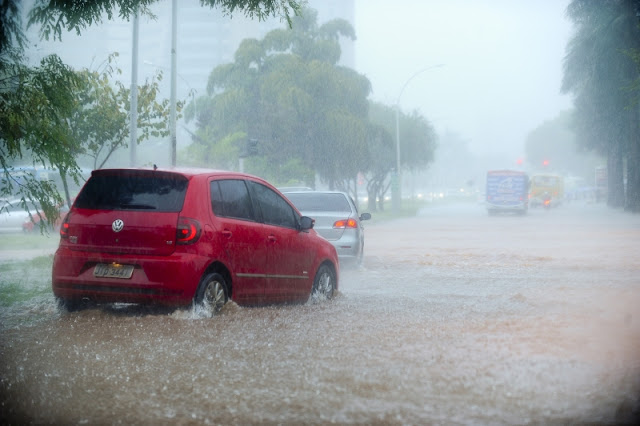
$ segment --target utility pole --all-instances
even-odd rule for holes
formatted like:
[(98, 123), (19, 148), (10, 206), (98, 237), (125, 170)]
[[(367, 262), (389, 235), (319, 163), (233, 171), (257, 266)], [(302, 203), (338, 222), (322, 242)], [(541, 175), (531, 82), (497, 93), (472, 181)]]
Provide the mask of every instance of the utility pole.
[(392, 205), (394, 214), (399, 214), (401, 210), (401, 206), (402, 200), (401, 196), (402, 178), (401, 172), (400, 141), (400, 131), (399, 116), (400, 100), (403, 93), (409, 83), (420, 74), (431, 69), (443, 67), (445, 64), (439, 64), (421, 69), (408, 78), (403, 85), (400, 91), (395, 104), (396, 149), (396, 167), (395, 174), (392, 175)]
[(172, 21), (171, 56), (171, 84), (170, 107), (171, 157), (171, 166), (176, 167), (177, 146), (176, 135), (176, 87), (177, 83), (176, 79), (177, 73), (177, 0), (172, 0)]
[(137, 84), (138, 74), (138, 52), (139, 28), (138, 9), (136, 9), (133, 21), (132, 48), (132, 64), (131, 87), (130, 94), (131, 98), (130, 115), (130, 166), (135, 168), (137, 161), (136, 154), (137, 146), (137, 116), (138, 82)]

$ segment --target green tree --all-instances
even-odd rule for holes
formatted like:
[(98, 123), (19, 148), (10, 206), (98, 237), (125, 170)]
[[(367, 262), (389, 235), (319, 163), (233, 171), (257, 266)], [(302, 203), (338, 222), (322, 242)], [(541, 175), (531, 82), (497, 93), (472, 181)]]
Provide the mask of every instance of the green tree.
[(433, 161), (435, 149), (437, 145), (437, 138), (433, 126), (429, 123), (427, 119), (416, 111), (413, 111), (407, 115), (401, 113), (399, 118), (401, 153), (401, 167), (411, 170), (426, 168), (427, 165)]
[[(20, 0), (5, 0), (0, 3), (0, 163), (3, 168), (1, 195), (16, 194), (22, 197), (23, 206), (27, 207), (26, 200), (39, 201), (47, 218), (58, 217), (57, 206), (63, 201), (52, 181), (39, 181), (32, 176), (24, 182), (13, 180), (10, 165), (23, 158), (30, 158), (33, 163), (67, 172), (78, 178), (79, 170), (75, 156), (80, 150), (68, 129), (68, 124), (80, 101), (75, 95), (82, 92), (80, 88), (86, 81), (67, 66), (55, 55), (46, 58), (36, 67), (25, 66), (24, 51), (27, 41), (23, 31)], [(136, 12), (153, 17), (148, 7), (159, 0), (118, 0), (90, 1), (80, 0), (58, 1), (37, 0), (29, 15), (28, 25), (40, 25), (42, 38), (61, 40), (63, 31), (74, 31), (78, 34), (90, 26), (102, 23), (104, 18), (113, 19), (116, 15), (127, 20)], [(296, 0), (200, 0), (204, 7), (217, 8), (231, 18), (234, 14), (242, 13), (251, 18), (262, 20), (270, 16), (281, 16), (291, 23), (291, 14), (299, 12), (300, 6)]]
[(388, 177), (395, 166), (395, 144), (391, 135), (388, 130), (381, 125), (371, 124), (369, 128), (368, 141), (369, 166), (366, 172), (365, 177), (367, 185), (368, 210), (375, 212), (379, 210), (383, 212), (385, 196), (390, 186), (391, 181)]
[(290, 158), (282, 159), (280, 163), (275, 168), (272, 162), (263, 156), (254, 156), (245, 158), (248, 164), (248, 168), (255, 174), (263, 177), (270, 181), (275, 182), (280, 186), (305, 186), (314, 187), (313, 183), (315, 179), (315, 171), (309, 168), (298, 158)]
[[(372, 204), (377, 198), (379, 203), (378, 208), (383, 211), (385, 195), (390, 185), (389, 177), (396, 167), (396, 111), (394, 107), (389, 106), (378, 103), (370, 103), (369, 119), (374, 127), (369, 132), (369, 153), (368, 157), (369, 165), (366, 169), (368, 182), (369, 209), (373, 211), (377, 210)], [(408, 171), (426, 169), (433, 161), (437, 143), (437, 139), (434, 128), (425, 118), (415, 111), (408, 115), (398, 110), (398, 121), (400, 137), (400, 166)]]
[[(82, 150), (78, 153), (88, 155), (93, 161), (93, 169), (101, 169), (116, 150), (127, 146), (129, 138), (130, 106), (131, 92), (121, 82), (113, 80), (113, 73), (120, 73), (121, 70), (112, 68), (112, 60), (115, 55), (111, 55), (102, 70), (82, 70), (78, 74), (82, 83), (81, 89), (76, 95), (80, 102), (72, 117), (71, 128), (73, 137)], [(154, 78), (146, 81), (144, 85), (138, 87), (138, 115), (137, 127), (139, 134), (137, 138), (137, 144), (151, 137), (163, 137), (168, 135), (169, 101), (165, 99), (160, 102), (156, 99), (159, 93), (159, 83), (162, 78), (162, 72), (158, 71)], [(181, 111), (184, 102), (180, 100), (177, 104), (177, 112)]]
[[(58, 207), (63, 201), (54, 183), (48, 180), (38, 180), (34, 174), (27, 174), (21, 182), (15, 180), (12, 173), (14, 162), (28, 156), (34, 165), (78, 172), (74, 153), (78, 151), (74, 141), (66, 130), (70, 119), (76, 105), (76, 100), (73, 95), (80, 83), (77, 75), (69, 68), (63, 64), (57, 56), (50, 56), (43, 59), (38, 67), (28, 67), (18, 63), (7, 64), (0, 61), (0, 74), (2, 81), (0, 93), (0, 164), (3, 169), (0, 191), (0, 196), (5, 197), (12, 196), (19, 197), (23, 206), (28, 212), (27, 199), (32, 204), (39, 203), (46, 218), (58, 217)], [(0, 204), (0, 210), (7, 207)]]
[[(113, 69), (112, 62), (117, 53), (109, 56), (102, 70), (83, 69), (77, 73), (80, 81), (75, 97), (77, 99), (76, 106), (68, 122), (68, 128), (75, 156), (83, 155), (92, 159), (92, 169), (100, 169), (118, 149), (127, 147), (130, 137), (130, 129), (129, 124), (131, 119), (130, 102), (131, 97), (130, 90), (117, 80), (114, 84), (113, 73), (120, 73), (119, 69)], [(160, 70), (151, 80), (147, 80), (142, 86), (138, 86), (137, 119), (137, 144), (151, 137), (163, 137), (168, 135), (169, 103), (166, 99), (160, 102), (156, 99), (159, 93), (159, 81), (163, 78)], [(66, 177), (69, 171), (60, 169), (67, 202), (70, 206), (71, 200)], [(176, 106), (179, 115), (184, 102), (179, 101)]]
[[(640, 47), (640, 31), (639, 22), (640, 0), (572, 0), (567, 9), (567, 14), (574, 22), (576, 30), (566, 49), (562, 90), (575, 95), (575, 129), (579, 144), (607, 157), (607, 164), (609, 181), (608, 204), (613, 207), (622, 207), (634, 211), (640, 211), (640, 119), (640, 107), (637, 102), (638, 91), (629, 90), (638, 79), (639, 69), (630, 52), (637, 52)], [(626, 161), (627, 193), (624, 192), (624, 165)]]
[[(97, 1), (75, 0), (60, 1), (52, 0), (38, 0), (29, 15), (29, 25), (36, 24), (41, 25), (41, 33), (43, 37), (61, 40), (63, 31), (74, 31), (78, 34), (92, 25), (101, 24), (105, 16), (110, 20), (115, 18), (116, 14), (121, 18), (128, 21), (136, 12), (154, 18), (148, 7), (160, 0), (105, 0)], [(199, 0), (203, 7), (207, 7), (220, 9), (224, 15), (232, 18), (234, 14), (241, 13), (252, 19), (264, 20), (271, 16), (280, 16), (291, 22), (291, 12), (298, 13), (300, 6), (298, 0)], [(5, 0), (4, 4), (17, 4), (20, 0)]]
[[(307, 169), (313, 169), (331, 187), (341, 188), (365, 166), (359, 154), (366, 149), (367, 97), (370, 92), (370, 83), (365, 77), (348, 68), (337, 65), (340, 55), (339, 36), (354, 37), (353, 29), (345, 20), (333, 20), (321, 26), (316, 25), (317, 13), (307, 8), (301, 15), (292, 19), (291, 31), (278, 29), (267, 34), (263, 40), (245, 39), (236, 52), (234, 62), (216, 67), (212, 72), (208, 84), (208, 100), (198, 103), (200, 128), (197, 133), (198, 137), (194, 143), (211, 146), (210, 150), (227, 140), (228, 135), (240, 132), (247, 134), (247, 138), (259, 140), (262, 155), (273, 168), (282, 168), (284, 159), (299, 159)], [(251, 166), (256, 161), (247, 161), (247, 167)], [(194, 152), (200, 152), (202, 148), (194, 148)]]

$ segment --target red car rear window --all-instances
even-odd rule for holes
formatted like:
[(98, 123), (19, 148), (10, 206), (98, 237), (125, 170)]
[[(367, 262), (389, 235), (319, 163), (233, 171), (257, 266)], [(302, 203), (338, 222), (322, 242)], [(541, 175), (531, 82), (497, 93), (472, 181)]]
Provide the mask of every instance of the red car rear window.
[(75, 208), (102, 210), (150, 210), (168, 212), (178, 212), (182, 210), (188, 184), (187, 178), (181, 175), (170, 173), (160, 173), (156, 172), (142, 173), (135, 171), (128, 173), (120, 171), (116, 174), (95, 174), (89, 179), (76, 199), (74, 204)]

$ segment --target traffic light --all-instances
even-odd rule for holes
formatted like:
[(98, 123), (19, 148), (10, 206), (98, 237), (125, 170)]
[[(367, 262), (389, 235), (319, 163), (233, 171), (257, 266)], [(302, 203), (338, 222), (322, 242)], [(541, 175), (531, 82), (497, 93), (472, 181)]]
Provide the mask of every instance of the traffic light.
[(249, 138), (251, 139), (248, 139), (247, 152), (248, 156), (253, 156), (258, 154), (258, 140), (253, 138)]
[(542, 165), (544, 166), (542, 167), (547, 167), (549, 164), (549, 160), (545, 159), (544, 158)]
[(259, 148), (258, 139), (252, 138), (248, 138), (244, 140), (244, 146), (240, 156), (242, 158), (246, 157), (255, 156), (259, 154)]

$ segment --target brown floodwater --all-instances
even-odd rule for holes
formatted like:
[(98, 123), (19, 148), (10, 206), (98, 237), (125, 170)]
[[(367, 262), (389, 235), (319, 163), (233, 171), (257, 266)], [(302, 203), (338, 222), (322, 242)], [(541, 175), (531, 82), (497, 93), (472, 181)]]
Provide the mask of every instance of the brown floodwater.
[[(3, 424), (585, 424), (633, 424), (640, 416), (640, 217), (593, 204), (573, 203), (549, 211), (533, 210), (526, 216), (488, 216), (480, 205), (457, 205), (423, 209), (417, 217), (367, 224), (364, 267), (342, 271), (339, 295), (333, 300), (315, 304), (245, 308), (229, 303), (218, 317), (206, 318), (191, 310), (165, 311), (125, 305), (107, 306), (71, 314), (58, 313), (51, 295), (3, 309), (0, 315), (0, 406)], [(38, 284), (50, 287), (50, 277), (44, 276)]]

